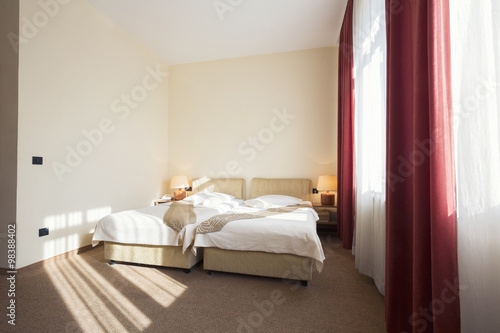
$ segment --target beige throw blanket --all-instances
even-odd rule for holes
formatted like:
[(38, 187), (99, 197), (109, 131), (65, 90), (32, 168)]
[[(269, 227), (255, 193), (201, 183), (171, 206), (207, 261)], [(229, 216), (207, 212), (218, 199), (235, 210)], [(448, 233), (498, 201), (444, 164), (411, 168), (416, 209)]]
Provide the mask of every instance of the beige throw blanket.
[(163, 218), (164, 224), (176, 231), (180, 232), (186, 225), (191, 224), (196, 222), (196, 214), (194, 210), (194, 206), (192, 202), (182, 201), (176, 201), (171, 204), (169, 208), (166, 212)]
[(308, 205), (297, 205), (293, 206), (287, 206), (274, 208), (270, 208), (266, 210), (248, 213), (244, 213), (224, 214), (217, 215), (203, 222), (197, 227), (196, 232), (198, 234), (202, 234), (220, 231), (227, 223), (238, 220), (249, 219), (253, 219), (266, 217), (292, 212), (300, 208), (311, 207)]

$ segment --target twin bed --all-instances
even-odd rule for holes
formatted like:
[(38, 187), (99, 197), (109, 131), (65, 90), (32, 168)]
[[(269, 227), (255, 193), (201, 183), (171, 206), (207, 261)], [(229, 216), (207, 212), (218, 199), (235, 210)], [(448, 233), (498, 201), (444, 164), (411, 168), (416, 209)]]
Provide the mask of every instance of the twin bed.
[[(251, 197), (260, 199), (243, 201), (246, 191), (244, 178), (214, 179), (202, 178), (193, 180), (193, 193), (192, 200), (197, 217), (196, 222), (187, 225), (178, 231), (173, 230), (164, 223), (163, 219), (170, 205), (168, 204), (112, 214), (102, 219), (97, 226), (93, 241), (94, 246), (100, 241), (104, 241), (105, 257), (111, 264), (116, 261), (181, 268), (188, 272), (195, 265), (203, 259), (203, 268), (209, 272), (218, 271), (299, 280), (305, 285), (310, 281), (315, 270), (321, 271), (324, 258), (323, 250), (316, 229), (317, 215), (310, 206), (311, 181), (307, 179), (273, 179), (253, 178), (251, 186)], [(275, 196), (288, 196), (301, 199), (300, 205), (286, 205), (289, 211), (283, 212), (281, 207), (274, 213), (267, 213), (261, 204), (270, 204), (266, 200)], [(218, 232), (202, 232), (200, 225), (206, 226), (207, 222), (220, 223), (217, 217), (227, 217), (229, 214), (249, 214), (253, 217), (249, 219), (239, 219), (226, 224)], [(223, 193), (232, 198), (223, 201), (208, 195), (203, 204), (196, 199), (208, 192)], [(146, 241), (146, 233), (155, 235)]]

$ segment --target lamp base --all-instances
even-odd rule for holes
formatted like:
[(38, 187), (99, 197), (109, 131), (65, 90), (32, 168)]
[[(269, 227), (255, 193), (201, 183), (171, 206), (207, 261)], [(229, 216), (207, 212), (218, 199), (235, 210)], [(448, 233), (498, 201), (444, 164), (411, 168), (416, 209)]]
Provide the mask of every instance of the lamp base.
[(321, 204), (324, 205), (328, 205), (333, 206), (335, 203), (335, 194), (331, 193), (322, 193), (321, 196)]
[(186, 191), (181, 189), (177, 190), (179, 191), (174, 191), (174, 199), (175, 201), (184, 200), (182, 199), (186, 198)]

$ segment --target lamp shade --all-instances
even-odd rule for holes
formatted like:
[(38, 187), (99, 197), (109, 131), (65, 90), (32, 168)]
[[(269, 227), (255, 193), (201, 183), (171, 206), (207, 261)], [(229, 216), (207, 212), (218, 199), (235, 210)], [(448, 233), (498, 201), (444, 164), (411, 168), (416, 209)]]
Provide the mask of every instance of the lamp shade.
[(318, 183), (318, 191), (333, 191), (337, 190), (337, 178), (336, 176), (328, 175), (321, 175), (323, 176), (319, 176)]
[(171, 178), (170, 187), (170, 188), (174, 189), (178, 189), (182, 188), (183, 189), (190, 186), (186, 176), (181, 176), (183, 175), (179, 176), (174, 176)]

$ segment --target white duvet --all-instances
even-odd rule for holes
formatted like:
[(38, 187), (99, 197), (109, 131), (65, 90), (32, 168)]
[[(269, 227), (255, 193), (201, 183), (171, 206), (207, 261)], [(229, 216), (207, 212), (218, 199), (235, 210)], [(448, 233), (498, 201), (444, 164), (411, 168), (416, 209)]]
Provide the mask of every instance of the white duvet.
[[(285, 253), (312, 258), (316, 260), (316, 268), (321, 272), (325, 258), (322, 246), (316, 230), (316, 222), (319, 218), (315, 210), (312, 208), (299, 208), (293, 212), (262, 218), (232, 221), (225, 225), (221, 231), (201, 234), (196, 234), (192, 250), (196, 255), (196, 249), (200, 247), (215, 247), (228, 250), (257, 251), (276, 253)], [(236, 209), (229, 213), (239, 213), (256, 211), (260, 209), (241, 206)]]
[(194, 237), (196, 227), (202, 222), (213, 216), (232, 210), (241, 205), (244, 201), (236, 199), (226, 203), (219, 203), (215, 205), (207, 205), (195, 204), (194, 209), (196, 216), (196, 223), (188, 225), (179, 232), (176, 231), (164, 224), (163, 218), (166, 212), (170, 207), (171, 203), (114, 213), (106, 216), (98, 222), (92, 241), (92, 245), (95, 246), (101, 241), (106, 241), (129, 244), (137, 244), (163, 246), (161, 245), (177, 246), (182, 245), (184, 251), (191, 245)]

